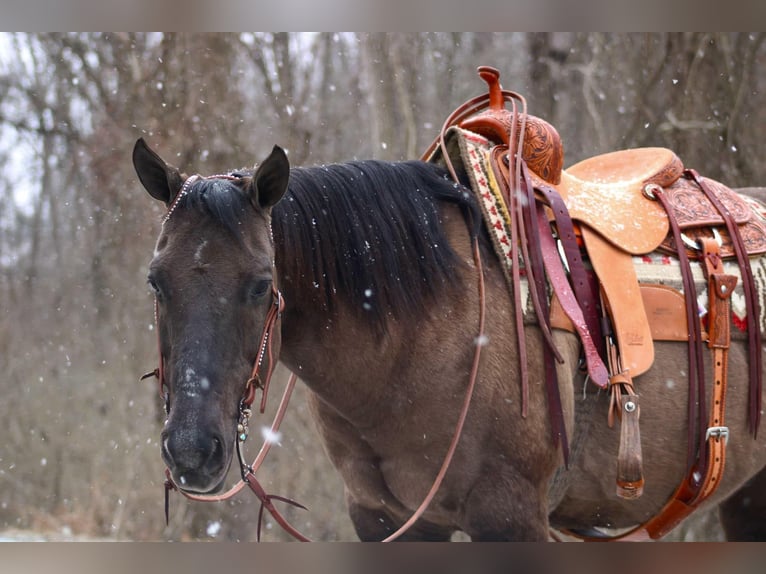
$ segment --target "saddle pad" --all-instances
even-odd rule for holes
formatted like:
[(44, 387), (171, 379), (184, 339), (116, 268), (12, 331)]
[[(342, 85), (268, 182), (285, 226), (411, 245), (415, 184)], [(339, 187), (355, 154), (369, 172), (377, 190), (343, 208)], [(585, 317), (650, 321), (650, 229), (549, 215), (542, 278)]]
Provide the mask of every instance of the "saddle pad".
[[(679, 262), (675, 257), (658, 252), (641, 256), (633, 256), (632, 261), (639, 284), (642, 298), (654, 341), (688, 341), (688, 335), (684, 297)], [(741, 339), (745, 337), (747, 326), (746, 307), (741, 282), (739, 280), (731, 299), (732, 325), (732, 339)], [(697, 305), (703, 324), (703, 338), (708, 305), (707, 283), (700, 264), (695, 261), (691, 261), (692, 276), (696, 286), (698, 295)], [(751, 267), (753, 272), (756, 290), (760, 293), (766, 293), (766, 256), (751, 258)], [(574, 328), (554, 298), (551, 305), (551, 326), (574, 333)], [(740, 270), (735, 262), (725, 261), (724, 265), (725, 273), (740, 277)], [(761, 305), (760, 328), (766, 332), (766, 309)]]
[[(658, 251), (644, 256), (636, 256), (632, 258), (638, 280), (641, 285), (648, 284), (660, 284), (673, 289), (683, 294), (683, 288), (678, 258)], [(732, 339), (744, 337), (747, 329), (747, 312), (739, 267), (735, 260), (726, 260), (724, 264), (724, 273), (738, 277), (737, 285), (731, 298), (732, 324)], [(692, 275), (698, 294), (697, 306), (703, 322), (708, 308), (708, 292), (707, 283), (700, 263), (696, 261), (690, 261)], [(750, 257), (750, 262), (756, 289), (762, 301), (766, 293), (766, 256)], [(766, 332), (766, 305), (761, 304), (759, 323), (761, 330)]]
[(556, 187), (564, 198), (573, 219), (596, 230), (616, 247), (633, 254), (649, 253), (658, 247), (668, 234), (669, 226), (667, 215), (659, 203), (644, 196), (643, 189), (648, 182), (665, 187), (680, 177), (683, 171), (683, 164), (672, 151), (664, 148), (638, 148), (607, 153), (584, 160), (565, 170), (560, 185)]
[[(489, 156), (491, 143), (485, 136), (454, 126), (448, 129), (445, 135), (445, 151), (438, 147), (427, 161), (441, 165), (445, 165), (445, 152), (456, 169), (462, 168), (470, 182), (470, 186), (475, 195), (496, 254), (499, 259), (509, 290), (513, 294), (513, 283), (512, 272), (514, 264), (523, 267), (523, 260), (513, 261), (511, 245), (512, 230), (510, 226), (511, 219), (500, 189), (489, 166)], [(529, 294), (526, 280), (522, 275), (522, 301), (526, 301)], [(526, 313), (527, 307), (523, 307)]]

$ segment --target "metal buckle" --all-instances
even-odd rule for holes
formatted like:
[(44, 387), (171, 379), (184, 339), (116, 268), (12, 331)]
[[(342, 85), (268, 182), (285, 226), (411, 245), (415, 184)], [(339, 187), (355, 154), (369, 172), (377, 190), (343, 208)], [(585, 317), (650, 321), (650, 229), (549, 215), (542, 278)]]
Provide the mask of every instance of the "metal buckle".
[(729, 428), (725, 426), (717, 426), (715, 427), (709, 427), (706, 432), (705, 440), (707, 441), (713, 436), (717, 438), (723, 438), (725, 446), (728, 444), (729, 436)]

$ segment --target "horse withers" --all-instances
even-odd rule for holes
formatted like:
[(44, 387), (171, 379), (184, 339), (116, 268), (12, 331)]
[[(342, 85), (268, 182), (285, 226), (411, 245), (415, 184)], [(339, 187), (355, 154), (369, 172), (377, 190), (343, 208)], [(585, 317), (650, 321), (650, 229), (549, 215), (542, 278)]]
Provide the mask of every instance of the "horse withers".
[[(628, 528), (647, 520), (664, 505), (686, 473), (686, 344), (657, 341), (653, 367), (639, 378), (645, 485), (642, 498), (627, 501), (614, 495), (614, 468), (620, 434), (606, 425), (607, 397), (588, 384), (580, 367), (581, 341), (567, 330), (552, 331), (561, 360), (555, 366), (570, 449), (568, 468), (564, 468), (561, 448), (552, 443), (541, 328), (532, 320), (525, 323), (528, 381), (527, 414), (523, 417), (514, 309), (503, 272), (484, 230), (475, 226), (476, 199), (441, 167), (416, 161), (395, 163), (368, 161), (293, 169), (278, 147), (252, 172), (190, 178), (165, 162), (140, 139), (132, 156), (139, 178), (151, 196), (168, 207), (150, 267), (149, 281), (156, 294), (161, 373), (169, 414), (162, 436), (162, 455), (176, 486), (194, 493), (216, 492), (221, 487), (235, 449), (243, 399), (255, 364), (264, 361), (262, 334), (277, 291), (285, 301), (280, 327), (271, 333), (273, 353), (311, 389), (309, 401), (325, 450), (344, 481), (350, 517), (361, 540), (382, 540), (407, 521), (432, 487), (459, 419), (477, 344), (483, 348), (476, 387), (454, 457), (436, 495), (403, 540), (447, 540), (458, 530), (477, 540), (548, 540), (551, 528), (584, 531), (595, 527)], [(722, 504), (725, 531), (733, 539), (766, 539), (766, 500), (759, 494), (766, 485), (764, 440), (747, 437), (747, 349), (742, 337), (734, 337), (730, 354), (727, 418), (731, 436), (723, 482), (706, 505)], [(483, 335), (477, 338), (480, 313), (477, 267), (472, 245), (477, 234), (482, 258), (486, 322)]]

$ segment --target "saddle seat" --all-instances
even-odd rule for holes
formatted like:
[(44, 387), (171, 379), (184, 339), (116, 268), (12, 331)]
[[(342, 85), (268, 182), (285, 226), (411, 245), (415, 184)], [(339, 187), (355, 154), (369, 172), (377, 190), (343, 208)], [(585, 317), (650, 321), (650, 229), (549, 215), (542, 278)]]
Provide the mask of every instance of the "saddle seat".
[(669, 225), (667, 215), (659, 203), (648, 198), (642, 190), (649, 183), (665, 187), (677, 180), (683, 173), (683, 164), (673, 151), (665, 148), (647, 147), (610, 152), (586, 159), (564, 170), (559, 184), (555, 187), (564, 200), (573, 219), (596, 231), (616, 247), (635, 255), (649, 253), (658, 247), (667, 236)]

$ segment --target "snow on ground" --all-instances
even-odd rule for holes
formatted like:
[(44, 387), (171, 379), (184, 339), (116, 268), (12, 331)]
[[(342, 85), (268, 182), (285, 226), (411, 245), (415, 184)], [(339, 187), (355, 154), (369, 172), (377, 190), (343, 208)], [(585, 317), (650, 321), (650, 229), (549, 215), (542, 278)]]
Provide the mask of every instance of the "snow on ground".
[[(81, 535), (74, 535), (69, 528), (64, 528), (57, 532), (38, 532), (30, 530), (12, 529), (0, 531), (0, 543), (5, 542), (54, 542), (77, 541), (93, 541), (100, 540), (95, 538)], [(103, 541), (108, 539), (99, 539)]]

